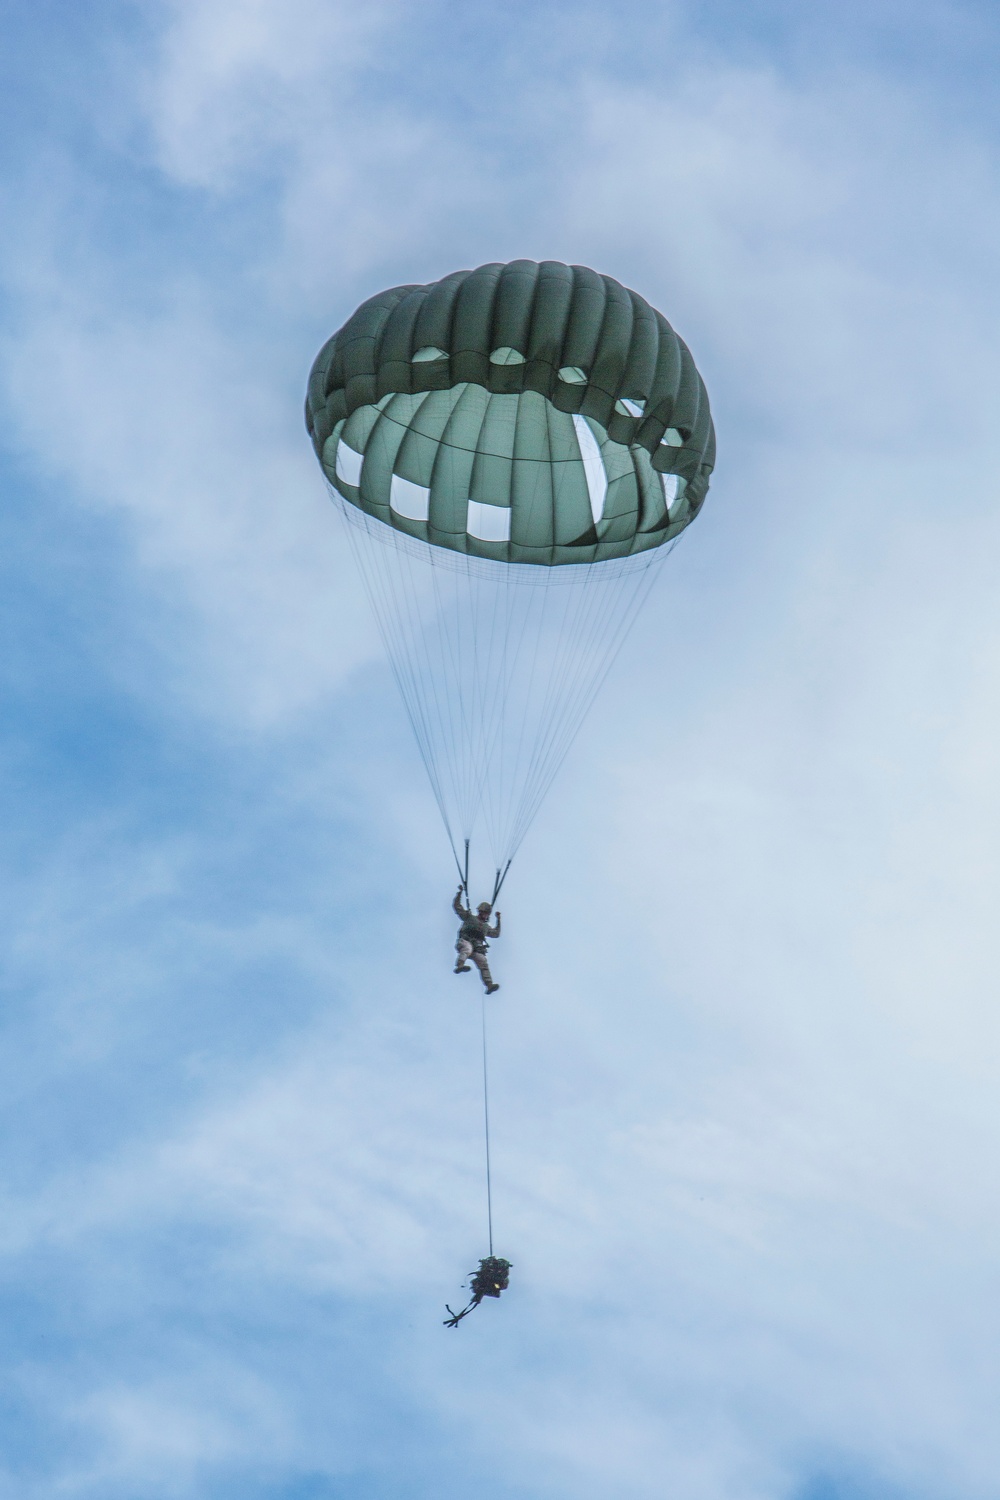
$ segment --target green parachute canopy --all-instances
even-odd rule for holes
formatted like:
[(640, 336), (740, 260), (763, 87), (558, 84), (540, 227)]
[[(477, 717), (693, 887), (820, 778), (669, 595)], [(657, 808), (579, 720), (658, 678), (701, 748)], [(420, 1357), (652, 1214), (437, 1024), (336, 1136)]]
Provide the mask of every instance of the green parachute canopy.
[(352, 506), (410, 538), (468, 556), (504, 562), (546, 565), (594, 563), (638, 554), (673, 540), (702, 507), (714, 461), (715, 439), (707, 394), (689, 351), (663, 316), (636, 293), (586, 267), (522, 260), (450, 274), (436, 283), (395, 287), (366, 301), (322, 349), (311, 371), (305, 415), (316, 452), (330, 485)]
[[(433, 284), (400, 286), (367, 300), (323, 348), (311, 371), (306, 409), (309, 432), (357, 560), (463, 881), (473, 832), (483, 831), (495, 886), (518, 848), (675, 539), (698, 513), (707, 491), (716, 450), (707, 393), (688, 350), (659, 312), (637, 294), (585, 267), (523, 260), (454, 273)], [(648, 649), (662, 664), (662, 642), (650, 637)]]

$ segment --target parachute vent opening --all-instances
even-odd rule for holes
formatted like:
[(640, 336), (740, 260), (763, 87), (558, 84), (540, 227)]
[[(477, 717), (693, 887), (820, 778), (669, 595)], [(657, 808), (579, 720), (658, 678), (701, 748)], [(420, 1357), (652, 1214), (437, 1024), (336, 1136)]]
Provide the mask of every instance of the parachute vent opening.
[(363, 454), (357, 452), (341, 440), (337, 445), (336, 462), (336, 474), (339, 479), (348, 484), (356, 487), (360, 484), (363, 461)]
[(615, 409), (619, 414), (638, 418), (644, 416), (645, 404), (645, 399), (623, 397), (616, 402)]
[(598, 442), (585, 418), (577, 414), (572, 418), (584, 467), (592, 514), (595, 524), (602, 519), (608, 488), (608, 479)]
[(498, 366), (508, 366), (526, 363), (524, 354), (510, 347), (504, 346), (492, 351), (489, 357), (491, 363)]
[(390, 499), (391, 509), (401, 517), (415, 521), (427, 521), (429, 514), (430, 489), (420, 486), (397, 475), (393, 475), (391, 480)]
[(509, 508), (469, 500), (468, 505), (467, 530), (468, 534), (481, 540), (489, 542), (506, 542), (510, 539), (511, 512)]
[(579, 367), (562, 367), (558, 372), (558, 378), (565, 383), (571, 385), (583, 385), (587, 384), (587, 376), (584, 370)]
[(682, 447), (684, 440), (682, 435), (678, 429), (671, 427), (666, 430), (661, 440), (661, 445), (673, 447)]
[(419, 363), (440, 361), (447, 360), (448, 356), (447, 352), (435, 346), (424, 346), (415, 352), (412, 357), (412, 363)]

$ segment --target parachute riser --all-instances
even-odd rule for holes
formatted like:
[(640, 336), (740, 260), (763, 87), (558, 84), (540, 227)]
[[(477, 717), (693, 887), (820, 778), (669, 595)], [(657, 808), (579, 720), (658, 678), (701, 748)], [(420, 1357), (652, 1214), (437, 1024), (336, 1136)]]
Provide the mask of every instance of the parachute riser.
[[(461, 888), (465, 895), (466, 901), (471, 905), (469, 885), (470, 838), (465, 838), (464, 843), (464, 862), (460, 862), (456, 853), (456, 863), (460, 879)], [(494, 884), (490, 905), (494, 906), (499, 896), (512, 862), (512, 856), (503, 868), (496, 868)]]
[(491, 905), (495, 905), (513, 859), (509, 859), (502, 871), (498, 868), (496, 873)]
[(464, 892), (466, 901), (469, 901), (468, 875), (469, 871), (469, 853), (470, 841), (467, 837), (464, 841), (464, 864), (459, 858), (452, 842), (452, 849), (460, 880), (460, 890)]

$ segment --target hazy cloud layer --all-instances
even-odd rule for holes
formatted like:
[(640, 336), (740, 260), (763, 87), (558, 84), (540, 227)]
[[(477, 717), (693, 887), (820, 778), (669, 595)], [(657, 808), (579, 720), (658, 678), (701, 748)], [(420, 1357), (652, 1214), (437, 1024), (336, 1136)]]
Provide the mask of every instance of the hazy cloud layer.
[[(753, 9), (734, 35), (727, 6), (602, 10), (535, 5), (502, 25), (486, 8), (200, 2), (123, 8), (118, 32), (91, 17), (82, 54), (64, 17), (55, 69), (69, 79), (64, 123), (12, 124), (2, 353), (8, 486), (4, 775), (11, 814), (2, 866), (6, 934), (4, 1254), (11, 1412), (0, 1494), (95, 1496), (682, 1496), (695, 1500), (987, 1499), (997, 1473), (997, 977), (992, 918), (1000, 892), (995, 754), (1000, 639), (995, 606), (997, 143), (972, 108), (986, 20), (955, 11), (955, 52), (887, 57), (865, 26), (829, 52), (782, 10)], [(709, 381), (721, 436), (718, 476), (511, 878), (493, 1037), (498, 1245), (516, 1263), (511, 1294), (449, 1334), (437, 1319), (484, 1246), (476, 1006), (450, 975), (447, 852), (301, 423), (301, 388), (314, 350), (365, 294), (516, 254), (584, 261), (632, 283), (676, 321)], [(27, 11), (15, 38), (29, 79), (37, 40)], [(947, 107), (959, 66), (968, 68), (967, 109)]]

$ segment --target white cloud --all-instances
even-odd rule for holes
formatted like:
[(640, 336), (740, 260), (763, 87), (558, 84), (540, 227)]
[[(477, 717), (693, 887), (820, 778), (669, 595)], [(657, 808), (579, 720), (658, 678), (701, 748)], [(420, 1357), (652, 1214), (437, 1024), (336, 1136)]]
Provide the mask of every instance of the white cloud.
[[(374, 650), (289, 394), (294, 355), (274, 322), (332, 324), (345, 278), (371, 291), (412, 238), (415, 265), (454, 244), (457, 262), (505, 215), (533, 252), (595, 262), (663, 303), (707, 369), (720, 416), (720, 479), (636, 645), (512, 886), (497, 1052), (498, 1189), (516, 1272), (511, 1296), (462, 1329), (458, 1351), (401, 1331), (386, 1384), (414, 1387), (438, 1424), (464, 1416), (481, 1451), (535, 1493), (662, 1495), (664, 1482), (693, 1500), (771, 1500), (832, 1455), (920, 1493), (989, 1496), (997, 1467), (989, 1260), (998, 1217), (985, 1183), (998, 1143), (993, 911), (997, 905), (995, 475), (991, 406), (997, 300), (968, 245), (995, 241), (995, 171), (987, 156), (898, 87), (844, 75), (787, 83), (775, 73), (698, 65), (657, 91), (595, 76), (577, 89), (579, 132), (564, 144), (538, 131), (548, 199), (526, 212), (517, 172), (492, 180), (446, 116), (366, 94), (358, 82), (393, 22), (389, 11), (174, 5), (145, 103), (160, 173), (222, 205), (269, 169), (275, 234), (236, 267), (189, 271), (137, 313), (109, 293), (115, 253), (95, 250), (84, 277), (56, 256), (20, 271), (24, 332), (8, 343), (8, 379), (23, 441), (73, 493), (128, 516), (138, 558), (163, 595), (177, 590), (188, 690), (234, 727), (287, 724)], [(23, 1234), (72, 1246), (165, 1221), (229, 1227), (229, 1274), (397, 1306), (449, 1295), (454, 1245), (478, 1244), (478, 1111), (467, 1014), (456, 1046), (438, 994), (412, 979), (376, 913), (364, 996), (377, 1019), (311, 1035), (222, 1085), (150, 1145), (125, 1145), (72, 1188), (45, 1189)], [(230, 1452), (226, 1412), (190, 1421), (163, 1388), (124, 1397), (111, 1386), (101, 1422), (126, 1471)], [(230, 312), (234, 283), (246, 306), (260, 287), (266, 313), (252, 328)], [(400, 838), (423, 856), (427, 824), (403, 807)], [(45, 397), (62, 393), (55, 431)]]
[(280, 170), (287, 165), (273, 155), (289, 148), (294, 156), (311, 148), (337, 158), (341, 133), (356, 105), (359, 71), (373, 67), (400, 7), (376, 0), (361, 7), (332, 0), (215, 0), (203, 5), (190, 0), (165, 0), (161, 6), (163, 33), (158, 55), (149, 72), (144, 102), (162, 169), (180, 183), (214, 192), (230, 190), (246, 175), (256, 178), (262, 168)]

